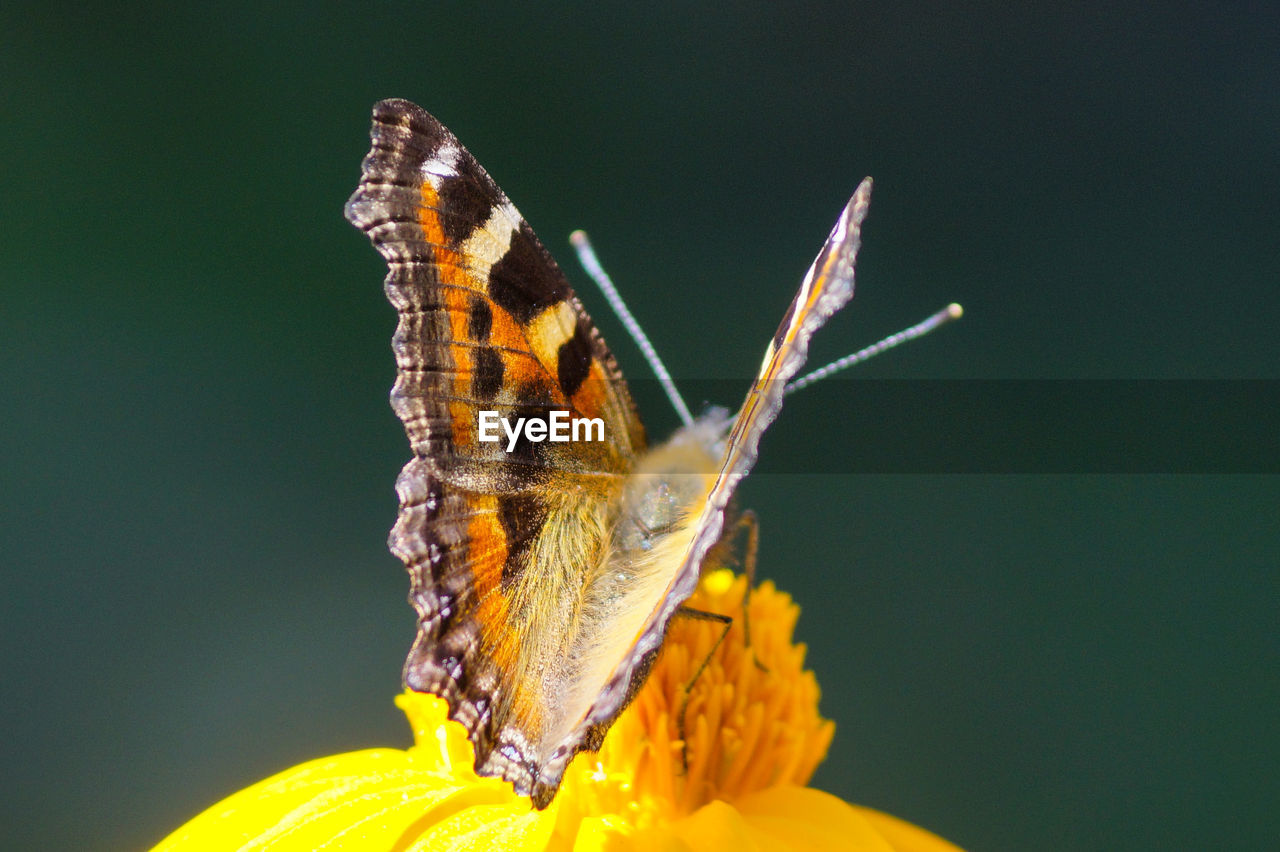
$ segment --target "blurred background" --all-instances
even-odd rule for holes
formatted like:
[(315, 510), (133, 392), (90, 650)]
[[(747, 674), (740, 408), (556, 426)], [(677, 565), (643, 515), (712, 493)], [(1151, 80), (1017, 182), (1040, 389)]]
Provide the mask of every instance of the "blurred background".
[[(562, 4), (557, 12), (457, 4), (100, 4), (88, 9), (8, 2), (0, 10), (0, 200), (0, 637), (3, 641), (0, 842), (6, 849), (143, 849), (220, 797), (308, 757), (409, 740), (392, 700), (414, 625), (403, 568), (384, 548), (407, 444), (388, 406), (393, 313), (380, 292), (384, 265), (340, 212), (357, 179), (374, 100), (412, 98), (441, 118), (493, 174), (563, 264), (631, 377), (646, 367), (569, 257), (567, 233), (582, 226), (679, 380), (714, 379), (736, 404), (804, 271), (860, 177), (876, 177), (855, 302), (815, 340), (814, 365), (871, 342), (954, 300), (967, 308), (964, 321), (859, 369), (860, 379), (1279, 379), (1280, 15), (1270, 4), (904, 4), (722, 3), (712, 12), (613, 4)], [(858, 441), (845, 422), (858, 410), (858, 381), (834, 380), (798, 395), (762, 444), (769, 467), (740, 492), (761, 519), (760, 573), (794, 594), (836, 740), (815, 785), (919, 824), (971, 849), (1260, 848), (1278, 844), (1280, 478), (1254, 475), (1090, 475), (1086, 469), (1000, 475), (860, 474), (823, 465), (829, 446)], [(677, 420), (649, 381), (635, 382), (651, 436), (662, 437)]]

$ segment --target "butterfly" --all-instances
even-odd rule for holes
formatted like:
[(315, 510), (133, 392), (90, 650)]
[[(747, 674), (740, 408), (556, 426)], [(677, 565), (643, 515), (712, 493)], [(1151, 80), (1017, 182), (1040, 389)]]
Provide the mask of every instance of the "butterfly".
[[(598, 749), (608, 729), (643, 683), (671, 620), (695, 589), (705, 557), (724, 535), (730, 498), (755, 461), (761, 436), (780, 411), (784, 388), (805, 362), (810, 338), (853, 294), (854, 266), (872, 183), (864, 179), (840, 216), (766, 349), (763, 364), (736, 417), (716, 408), (680, 428), (668, 441), (651, 449), (620, 368), (558, 266), (502, 191), (447, 128), (411, 101), (392, 99), (376, 104), (361, 180), (344, 211), (387, 261), (386, 294), (399, 315), (392, 345), (398, 370), (390, 401), (405, 428), (413, 454), (395, 483), (401, 508), (388, 545), (408, 568), (419, 627), (403, 671), (409, 689), (441, 695), (474, 744), (476, 773), (504, 778), (541, 809), (551, 802), (574, 755)], [(558, 416), (603, 423), (602, 440), (550, 440), (529, 429), (492, 441), (484, 417), (551, 421)]]

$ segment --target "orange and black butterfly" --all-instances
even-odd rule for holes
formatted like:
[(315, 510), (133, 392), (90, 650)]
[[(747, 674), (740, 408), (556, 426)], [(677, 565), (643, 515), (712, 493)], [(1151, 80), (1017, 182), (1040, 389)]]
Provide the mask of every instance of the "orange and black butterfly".
[[(759, 439), (781, 408), (784, 387), (803, 365), (811, 335), (853, 296), (855, 257), (872, 184), (861, 183), (804, 280), (765, 354), (762, 368), (736, 417), (714, 409), (651, 449), (619, 367), (555, 262), (498, 186), (441, 122), (407, 100), (386, 100), (374, 106), (371, 149), (345, 213), (387, 260), (386, 293), (400, 316), (392, 344), (398, 368), (391, 404), (404, 424), (414, 454), (396, 482), (401, 508), (389, 545), (409, 570), (419, 630), (403, 671), (409, 689), (441, 695), (473, 741), (478, 774), (503, 777), (541, 808), (552, 800), (575, 753), (598, 748), (605, 733), (644, 680), (671, 618), (694, 590), (705, 557), (722, 537), (729, 498), (755, 461)], [(529, 430), (509, 440), (481, 440), (484, 411), (513, 422), (558, 416), (603, 424), (602, 440), (538, 441)]]

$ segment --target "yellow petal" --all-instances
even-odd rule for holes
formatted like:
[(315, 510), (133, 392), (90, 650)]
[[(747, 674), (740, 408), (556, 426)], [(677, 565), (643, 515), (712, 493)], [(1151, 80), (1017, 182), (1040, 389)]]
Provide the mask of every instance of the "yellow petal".
[(571, 852), (697, 852), (678, 837), (666, 825), (637, 830), (613, 817), (587, 817), (582, 819)]
[(926, 830), (895, 817), (873, 809), (860, 806), (854, 806), (878, 832), (899, 852), (959, 852), (960, 848)]
[(469, 771), (474, 762), (474, 751), (463, 726), (447, 722), (448, 705), (444, 700), (434, 695), (406, 691), (395, 698), (395, 703), (407, 717), (414, 735), (415, 744), (414, 751), (416, 760), (429, 761), (429, 767), (446, 772), (461, 771), (474, 780), (475, 776)]
[(738, 809), (722, 801), (712, 801), (692, 814), (671, 824), (670, 829), (694, 850), (727, 850), (731, 852), (762, 852), (778, 848), (771, 842), (774, 838), (757, 830), (746, 821)]
[(744, 819), (755, 831), (769, 838), (768, 847), (810, 852), (817, 849), (841, 849), (862, 852), (959, 852), (958, 848), (926, 831), (871, 809), (851, 805), (834, 796), (812, 788), (781, 786), (762, 791), (735, 802)]
[(545, 850), (554, 828), (554, 818), (550, 813), (537, 811), (525, 800), (517, 804), (511, 803), (468, 807), (443, 820), (436, 821), (410, 845), (404, 847), (407, 852), (473, 852), (477, 850)]
[(156, 848), (156, 852), (199, 850), (270, 850), (274, 852), (349, 849), (389, 849), (402, 847), (426, 830), (443, 821), (453, 812), (503, 800), (504, 807), (526, 813), (529, 806), (506, 791), (486, 785), (463, 784), (440, 772), (427, 770), (406, 751), (378, 749), (344, 754), (305, 763), (253, 785), (216, 804), (174, 832)]

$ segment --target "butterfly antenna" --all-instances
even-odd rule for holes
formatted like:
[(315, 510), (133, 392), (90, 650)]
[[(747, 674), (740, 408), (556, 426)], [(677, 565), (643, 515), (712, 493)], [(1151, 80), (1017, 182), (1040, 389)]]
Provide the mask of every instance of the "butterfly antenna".
[(784, 394), (790, 394), (899, 345), (924, 335), (946, 323), (960, 318), (963, 314), (963, 309), (959, 304), (953, 303), (919, 323), (889, 336), (874, 344), (817, 369), (789, 383), (784, 390)]
[(570, 241), (577, 253), (580, 264), (601, 290), (612, 308), (645, 357), (684, 425), (691, 426), (695, 419), (679, 393), (671, 376), (638, 322), (631, 313), (608, 275), (603, 269), (585, 232), (577, 229), (570, 236)]

